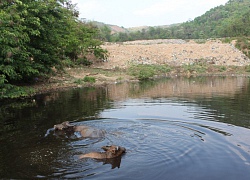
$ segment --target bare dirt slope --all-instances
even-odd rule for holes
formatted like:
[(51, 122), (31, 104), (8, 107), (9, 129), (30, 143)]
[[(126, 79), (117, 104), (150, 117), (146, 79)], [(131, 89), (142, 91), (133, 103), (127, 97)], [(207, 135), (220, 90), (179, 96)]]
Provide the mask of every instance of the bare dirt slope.
[(123, 68), (127, 68), (131, 64), (165, 64), (176, 65), (191, 64), (197, 62), (204, 62), (217, 65), (225, 65), (244, 66), (250, 64), (250, 59), (248, 58), (232, 44), (223, 43), (219, 40), (209, 40), (202, 43), (198, 43), (194, 41), (186, 41), (178, 39), (159, 39), (157, 40), (153, 40), (133, 41), (121, 43), (106, 43), (103, 47), (108, 50), (109, 54), (109, 58), (104, 62), (95, 64), (94, 67), (105, 68), (103, 69)]
[[(72, 87), (79, 87), (93, 85), (100, 85), (108, 83), (115, 83), (121, 81), (129, 81), (134, 80), (134, 77), (130, 77), (125, 71), (120, 71), (120, 69), (125, 69), (132, 64), (167, 64), (174, 65), (191, 64), (197, 62), (207, 63), (226, 66), (229, 65), (241, 66), (250, 65), (250, 60), (242, 52), (235, 48), (233, 44), (224, 44), (217, 40), (211, 40), (201, 44), (193, 41), (188, 42), (181, 40), (171, 39), (173, 40), (158, 40), (136, 41), (128, 42), (117, 44), (105, 44), (103, 47), (109, 51), (109, 58), (104, 62), (99, 62), (94, 61), (93, 68), (86, 67), (68, 68), (65, 69), (65, 73), (49, 78), (48, 82), (37, 84), (34, 87), (37, 93), (39, 93)], [(86, 83), (82, 79), (87, 76), (91, 76), (94, 77), (96, 81), (94, 84)], [(183, 72), (173, 69), (173, 72), (169, 72), (171, 76), (180, 73), (185, 76), (190, 76), (190, 72)], [(222, 73), (234, 74), (235, 72), (231, 68), (227, 68), (228, 71)], [(213, 71), (210, 67), (209, 73), (215, 73), (219, 70)], [(119, 71), (107, 71), (104, 69), (116, 69)], [(95, 67), (102, 68), (100, 69), (95, 69)]]

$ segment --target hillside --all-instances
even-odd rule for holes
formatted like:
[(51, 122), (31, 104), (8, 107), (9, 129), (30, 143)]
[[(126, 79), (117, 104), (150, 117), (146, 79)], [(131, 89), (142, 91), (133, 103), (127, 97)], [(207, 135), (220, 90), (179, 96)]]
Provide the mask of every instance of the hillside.
[(219, 37), (227, 37), (246, 36), (250, 36), (250, 0), (230, 0), (223, 6), (219, 6), (212, 9), (208, 11), (203, 15), (194, 19), (193, 21), (184, 23), (181, 25), (184, 36), (188, 36), (191, 38), (201, 38), (206, 37), (204, 38)]
[(149, 28), (154, 28), (158, 29), (159, 28), (163, 29), (170, 28), (171, 27), (181, 25), (179, 24), (170, 24), (172, 25), (168, 25), (154, 26), (155, 27), (149, 26), (142, 26), (127, 28), (127, 31), (130, 33), (141, 31), (139, 32), (143, 31), (147, 31), (151, 29)]
[(180, 24), (169, 25), (152, 27), (147, 26), (124, 29), (124, 31), (118, 30), (114, 30), (114, 25), (106, 25), (111, 29), (112, 35), (110, 39), (103, 39), (109, 41), (113, 41), (119, 42), (148, 39), (199, 39), (216, 38), (229, 37), (250, 36), (250, 0), (229, 0), (226, 4), (211, 9), (202, 15), (196, 18), (192, 21), (185, 22)]
[(115, 25), (108, 25), (111, 30), (111, 34), (122, 33), (127, 33), (128, 31), (126, 28)]

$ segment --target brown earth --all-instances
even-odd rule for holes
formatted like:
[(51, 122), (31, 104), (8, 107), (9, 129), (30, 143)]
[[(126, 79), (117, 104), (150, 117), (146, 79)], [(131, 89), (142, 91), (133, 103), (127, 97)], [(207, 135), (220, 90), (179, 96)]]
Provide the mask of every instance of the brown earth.
[(179, 66), (185, 64), (190, 64), (202, 61), (206, 63), (222, 66), (244, 66), (250, 64), (250, 59), (246, 56), (234, 46), (234, 44), (223, 43), (219, 40), (209, 40), (205, 42), (198, 43), (192, 40), (190, 41), (186, 41), (178, 39), (159, 39), (157, 40), (149, 40), (135, 41), (120, 43), (106, 43), (103, 48), (107, 49), (109, 53), (109, 57), (105, 63), (99, 63), (94, 65), (94, 67), (102, 68), (107, 69), (121, 68), (126, 69), (129, 65), (134, 64), (166, 64)]
[[(64, 73), (49, 78), (48, 82), (37, 84), (34, 87), (37, 93), (41, 93), (49, 91), (53, 91), (71, 87), (78, 87), (96, 85), (100, 85), (119, 82), (120, 81), (130, 81), (135, 79), (127, 74), (126, 70), (130, 65), (139, 64), (167, 64), (176, 67), (169, 75), (176, 75), (182, 71), (177, 69), (184, 64), (192, 64), (198, 62), (221, 66), (235, 66), (244, 69), (244, 66), (250, 65), (250, 59), (245, 56), (242, 52), (235, 48), (234, 43), (230, 44), (223, 43), (219, 40), (209, 40), (205, 42), (186, 41), (178, 39), (164, 40), (158, 39), (160, 40), (151, 40), (135, 41), (120, 43), (107, 43), (102, 47), (108, 50), (109, 54), (108, 59), (101, 61), (95, 61), (92, 67), (66, 68)], [(96, 83), (87, 83), (82, 80), (86, 76), (90, 76), (96, 79)], [(227, 68), (227, 71), (222, 75), (231, 75), (236, 73), (234, 68)], [(218, 73), (218, 69), (217, 71), (210, 67), (207, 73), (208, 74)], [(183, 73), (180, 75), (190, 75), (190, 71), (188, 74)]]

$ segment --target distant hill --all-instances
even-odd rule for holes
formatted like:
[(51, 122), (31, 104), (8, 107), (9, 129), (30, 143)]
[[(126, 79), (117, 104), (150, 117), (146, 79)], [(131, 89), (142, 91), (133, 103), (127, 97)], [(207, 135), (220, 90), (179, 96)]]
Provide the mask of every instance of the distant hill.
[[(109, 28), (110, 28), (111, 32), (111, 34), (124, 33), (129, 33), (138, 31), (147, 30), (152, 27), (150, 26), (140, 26), (128, 28), (125, 28), (121, 26), (116, 25), (106, 24), (101, 22), (95, 21), (91, 22), (95, 25), (100, 28), (105, 26)], [(165, 28), (163, 29), (168, 28), (174, 26), (181, 25), (179, 24), (171, 24), (173, 25), (168, 25), (154, 26), (154, 28)]]
[(141, 31), (144, 29), (147, 29), (151, 26), (137, 26), (139, 27), (134, 27), (128, 28), (126, 29), (130, 32)]
[(95, 21), (91, 21), (91, 23), (92, 23), (98, 27), (99, 28), (108, 27), (110, 30), (111, 36), (112, 34), (121, 33), (125, 33), (129, 32), (127, 28), (126, 30), (126, 28), (115, 25), (107, 24), (101, 22)]
[(161, 26), (156, 26), (152, 27), (148, 26), (135, 27), (131, 28), (126, 28), (113, 25), (101, 24), (111, 30), (105, 32), (111, 34), (108, 37), (104, 35), (104, 31), (102, 31), (102, 39), (106, 41), (126, 41), (148, 39), (197, 39), (214, 38), (229, 37), (250, 36), (250, 0), (229, 0), (226, 4), (211, 9), (202, 15), (196, 18), (192, 21), (190, 21), (178, 24)]
[(127, 33), (128, 32), (128, 28), (127, 30), (126, 28), (115, 25), (106, 25), (109, 26), (111, 30), (111, 34), (122, 33)]
[(135, 27), (127, 28), (128, 32), (134, 32), (139, 31), (146, 30), (146, 31), (153, 27), (154, 28), (164, 28), (162, 29), (170, 28), (171, 27), (180, 25), (180, 23), (178, 24), (165, 25), (157, 26), (141, 26)]

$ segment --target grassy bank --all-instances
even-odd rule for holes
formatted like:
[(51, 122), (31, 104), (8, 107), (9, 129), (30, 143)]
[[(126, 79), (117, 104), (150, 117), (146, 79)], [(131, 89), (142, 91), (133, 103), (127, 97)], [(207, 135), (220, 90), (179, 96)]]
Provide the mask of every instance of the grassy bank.
[(240, 75), (249, 76), (250, 74), (250, 65), (248, 66), (220, 66), (207, 64), (200, 62), (198, 63), (190, 64), (179, 66), (157, 65), (139, 65), (131, 66), (128, 70), (128, 74), (129, 74), (140, 80), (152, 79), (152, 78), (160, 76), (185, 76), (189, 77), (191, 76), (218, 75), (225, 76), (236, 75)]
[(250, 65), (246, 66), (218, 66), (204, 63), (203, 61), (197, 63), (186, 65), (179, 66), (159, 65), (132, 65), (127, 69), (121, 69), (117, 68), (112, 70), (108, 70), (85, 67), (72, 68), (68, 68), (63, 72), (57, 73), (57, 76), (52, 76), (46, 80), (42, 80), (31, 85), (11, 87), (0, 93), (0, 99), (29, 97), (35, 94), (63, 90), (69, 88), (81, 87), (94, 86), (99, 86), (103, 85), (128, 81), (136, 81), (152, 79), (162, 77), (166, 77), (183, 76), (187, 77), (196, 76), (207, 76), (211, 75), (230, 76), (250, 76)]

